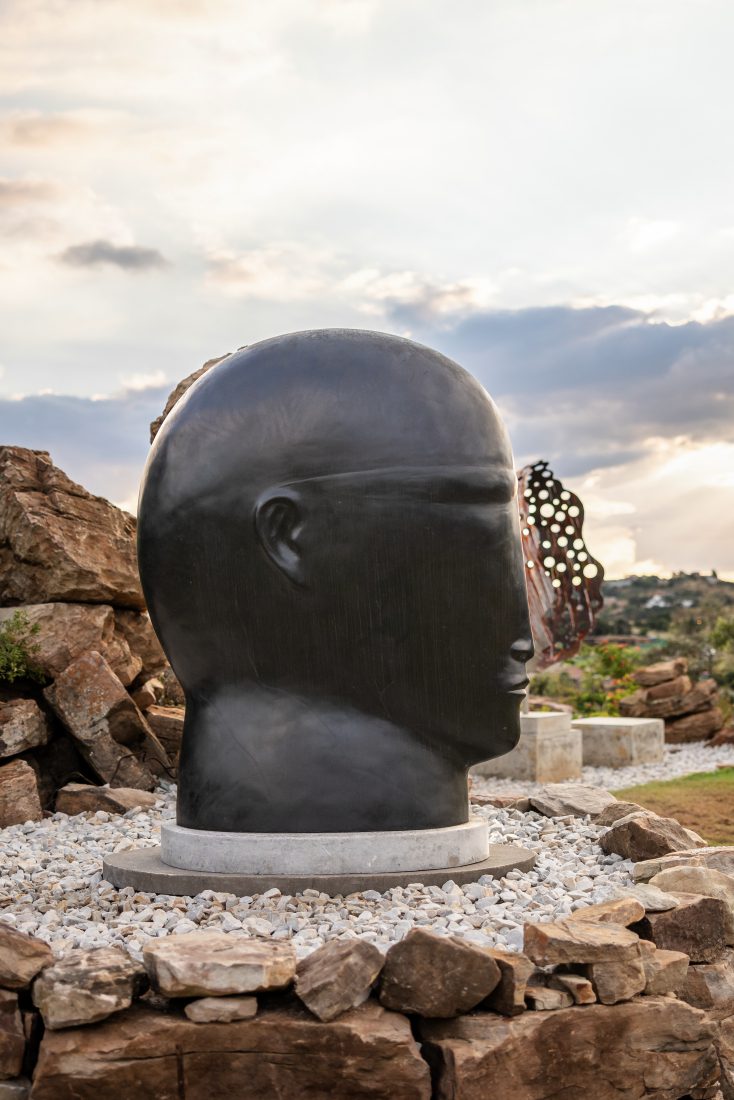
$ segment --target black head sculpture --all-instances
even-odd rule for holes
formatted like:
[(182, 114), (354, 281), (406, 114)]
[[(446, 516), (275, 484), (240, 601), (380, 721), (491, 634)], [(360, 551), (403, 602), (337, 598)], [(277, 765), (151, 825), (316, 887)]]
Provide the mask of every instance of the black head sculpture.
[(506, 431), (489, 396), (471, 375), (442, 355), (405, 339), (367, 331), (320, 329), (266, 340), (227, 357), (196, 382), (164, 422), (151, 451), (141, 490), (138, 562), (152, 621), (186, 694), (187, 710), (179, 772), (178, 825), (241, 832), (317, 832), (430, 828), (460, 824), (468, 819), (466, 772), (471, 764), (505, 753), (517, 744), (526, 662), (532, 654), (513, 459)]

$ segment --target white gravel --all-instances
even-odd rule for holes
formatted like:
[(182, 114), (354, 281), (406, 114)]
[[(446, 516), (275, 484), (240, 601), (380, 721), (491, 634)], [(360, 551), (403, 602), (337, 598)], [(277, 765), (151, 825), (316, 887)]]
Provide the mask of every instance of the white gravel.
[[(671, 779), (690, 774), (715, 771), (720, 765), (734, 765), (734, 745), (724, 745), (717, 747), (708, 747), (704, 741), (680, 745), (665, 745), (665, 759), (659, 763), (618, 768), (600, 767), (583, 767), (580, 782), (605, 788), (612, 791), (643, 784), (651, 781)], [(473, 775), (473, 790), (482, 794), (519, 792), (523, 794), (536, 793), (544, 785), (523, 780), (477, 776)]]
[(538, 861), (530, 873), (512, 872), (498, 881), (486, 876), (461, 888), (449, 880), (442, 888), (416, 885), (334, 899), (311, 890), (291, 898), (275, 890), (251, 898), (206, 891), (193, 898), (136, 893), (130, 888), (118, 891), (102, 879), (103, 854), (158, 843), (161, 820), (173, 818), (175, 791), (169, 788), (152, 811), (131, 811), (121, 817), (102, 812), (73, 816), (57, 813), (44, 821), (6, 828), (0, 834), (0, 921), (44, 939), (60, 954), (71, 948), (121, 944), (137, 957), (150, 938), (187, 932), (198, 928), (219, 929), (238, 935), (292, 939), (301, 956), (330, 939), (362, 937), (384, 949), (418, 925), (481, 944), (520, 949), (523, 921), (555, 919), (632, 884), (631, 863), (603, 854), (596, 841), (602, 831), (581, 818), (546, 819), (538, 814), (483, 808), (479, 811), (489, 822), (491, 843), (516, 842), (538, 851)]
[[(595, 903), (632, 884), (631, 863), (603, 853), (596, 841), (603, 831), (581, 818), (548, 819), (537, 814), (483, 807), (477, 810), (489, 823), (490, 843), (515, 842), (538, 851), (538, 861), (531, 873), (511, 872), (499, 881), (486, 876), (461, 887), (449, 881), (442, 888), (417, 885), (334, 898), (312, 891), (291, 897), (274, 890), (249, 898), (206, 891), (193, 898), (136, 893), (130, 888), (118, 891), (102, 878), (103, 854), (158, 844), (161, 820), (174, 819), (175, 787), (162, 788), (156, 809), (135, 811), (119, 816), (102, 812), (70, 816), (58, 813), (40, 822), (10, 827), (0, 831), (0, 921), (44, 939), (60, 954), (72, 948), (120, 944), (137, 957), (148, 939), (203, 928), (224, 930), (235, 935), (292, 939), (301, 956), (330, 939), (363, 937), (384, 950), (414, 927), (422, 926), (480, 944), (520, 949), (524, 921), (555, 919), (585, 905)], [(582, 781), (612, 789), (698, 772), (715, 770), (719, 764), (734, 764), (734, 745), (711, 749), (700, 744), (667, 747), (664, 763), (623, 769), (584, 768)], [(512, 780), (474, 778), (474, 790), (483, 793), (512, 791), (529, 794), (540, 786)]]

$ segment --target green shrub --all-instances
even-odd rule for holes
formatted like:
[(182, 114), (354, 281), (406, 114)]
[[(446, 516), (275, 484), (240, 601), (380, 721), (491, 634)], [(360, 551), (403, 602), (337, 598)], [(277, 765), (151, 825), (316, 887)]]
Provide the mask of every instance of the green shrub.
[(33, 659), (40, 648), (33, 639), (39, 632), (40, 624), (30, 624), (27, 615), (19, 609), (8, 619), (0, 625), (0, 683), (12, 683), (19, 680), (31, 680), (43, 683), (45, 677)]
[[(579, 654), (567, 663), (567, 667), (556, 672), (542, 671), (531, 678), (531, 694), (544, 695), (570, 705), (577, 716), (586, 717), (602, 715), (618, 717), (620, 700), (636, 690), (637, 685), (632, 678), (632, 671), (642, 663), (642, 654), (638, 648), (611, 643), (597, 645), (582, 645)], [(573, 674), (572, 668), (580, 670)]]

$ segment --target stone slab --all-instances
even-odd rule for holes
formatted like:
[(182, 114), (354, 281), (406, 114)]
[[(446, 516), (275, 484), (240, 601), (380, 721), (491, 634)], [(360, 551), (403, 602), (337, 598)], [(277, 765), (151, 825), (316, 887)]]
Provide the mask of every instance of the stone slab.
[(481, 817), (458, 825), (434, 829), (316, 833), (243, 833), (192, 829), (166, 823), (161, 828), (161, 860), (172, 867), (204, 872), (291, 875), (413, 871), (473, 864), (487, 857), (489, 847), (487, 821)]
[(663, 762), (665, 749), (665, 724), (661, 718), (593, 717), (574, 720), (571, 727), (581, 732), (583, 764), (588, 766), (613, 768)]
[(479, 776), (510, 778), (541, 783), (550, 783), (581, 778), (582, 760), (582, 737), (580, 731), (572, 727), (570, 714), (559, 712), (531, 712), (521, 715), (521, 735), (518, 744), (510, 753), (476, 765), (470, 772)]
[(440, 868), (429, 870), (349, 874), (269, 874), (265, 875), (233, 874), (186, 870), (170, 867), (161, 860), (159, 847), (135, 849), (108, 855), (103, 861), (104, 878), (118, 888), (130, 886), (139, 891), (177, 896), (194, 896), (205, 890), (234, 894), (239, 897), (260, 894), (274, 887), (292, 895), (314, 888), (331, 896), (362, 892), (368, 888), (382, 892), (395, 887), (416, 883), (441, 886), (449, 879), (459, 884), (476, 881), (485, 874), (499, 879), (511, 870), (529, 871), (535, 865), (536, 854), (518, 845), (490, 845), (488, 857), (471, 865)]

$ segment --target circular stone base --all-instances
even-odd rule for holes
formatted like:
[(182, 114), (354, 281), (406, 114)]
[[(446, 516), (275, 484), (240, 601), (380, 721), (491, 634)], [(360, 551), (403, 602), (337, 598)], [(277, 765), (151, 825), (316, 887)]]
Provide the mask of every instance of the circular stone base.
[(103, 859), (104, 878), (118, 888), (130, 886), (141, 892), (191, 897), (205, 890), (234, 894), (239, 897), (260, 894), (274, 887), (289, 895), (301, 893), (306, 889), (314, 889), (332, 896), (363, 892), (368, 889), (383, 892), (394, 887), (416, 883), (442, 886), (448, 879), (460, 884), (478, 880), (483, 874), (499, 878), (511, 870), (529, 871), (535, 865), (536, 855), (527, 849), (511, 844), (489, 845), (489, 856), (476, 863), (428, 870), (329, 874), (263, 874), (221, 873), (178, 869), (162, 862), (159, 847), (135, 849), (113, 854)]
[(464, 823), (447, 827), (393, 831), (363, 831), (320, 833), (242, 833), (193, 829), (165, 822), (161, 829), (161, 858), (165, 864), (178, 869), (229, 874), (270, 875), (289, 876), (358, 874), (392, 872), (410, 872), (476, 864), (486, 858), (489, 852), (487, 821), (476, 817)]

